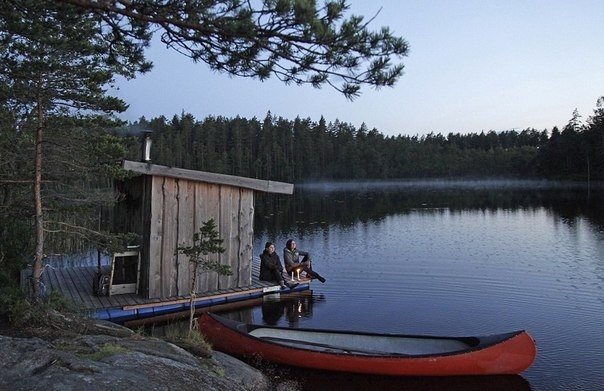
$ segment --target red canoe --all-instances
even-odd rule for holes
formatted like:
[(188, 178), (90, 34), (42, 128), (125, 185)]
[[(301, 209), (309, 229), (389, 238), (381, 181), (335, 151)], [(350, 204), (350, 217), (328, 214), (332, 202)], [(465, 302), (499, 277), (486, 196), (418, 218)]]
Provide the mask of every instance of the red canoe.
[(404, 376), (439, 376), (517, 374), (527, 369), (534, 361), (536, 354), (535, 343), (525, 330), (503, 334), (479, 337), (444, 337), (385, 334), (330, 330), (282, 328), (277, 327), (245, 324), (207, 313), (199, 319), (200, 330), (217, 351), (245, 358), (259, 357), (267, 361), (285, 365), (333, 371), (381, 375)]

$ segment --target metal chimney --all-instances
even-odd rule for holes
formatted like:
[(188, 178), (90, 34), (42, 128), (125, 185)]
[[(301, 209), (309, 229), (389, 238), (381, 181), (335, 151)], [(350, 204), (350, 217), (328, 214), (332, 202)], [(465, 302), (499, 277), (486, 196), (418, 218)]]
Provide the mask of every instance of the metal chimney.
[(151, 163), (151, 159), (150, 157), (152, 141), (151, 136), (152, 131), (143, 131), (142, 146), (142, 156), (141, 158), (143, 162)]

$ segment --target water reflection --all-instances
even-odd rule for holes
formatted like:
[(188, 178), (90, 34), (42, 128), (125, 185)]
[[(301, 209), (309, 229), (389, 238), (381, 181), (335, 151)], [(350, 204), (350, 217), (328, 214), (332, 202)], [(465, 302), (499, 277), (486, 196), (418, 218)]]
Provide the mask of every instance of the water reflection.
[(440, 391), (444, 390), (451, 391), (482, 391), (486, 390), (493, 391), (523, 391), (532, 390), (529, 382), (521, 376), (517, 375), (501, 376), (470, 376), (448, 377), (393, 377), (360, 375), (354, 374), (304, 370), (300, 369), (283, 369), (290, 378), (297, 380), (302, 386), (302, 390), (315, 391), (324, 390), (328, 391), (335, 390), (359, 391), (374, 390), (387, 391), (391, 390), (404, 391)]
[(255, 200), (255, 230), (272, 234), (288, 234), (294, 230), (299, 235), (328, 226), (349, 226), (358, 222), (377, 222), (392, 214), (404, 215), (420, 209), (428, 213), (436, 213), (443, 208), (452, 212), (470, 211), (527, 210), (547, 209), (558, 216), (564, 224), (572, 224), (578, 218), (586, 217), (594, 226), (596, 230), (604, 231), (604, 188), (600, 185), (594, 186), (588, 194), (586, 186), (538, 181), (426, 181), (360, 184), (345, 183), (296, 185), (293, 195), (258, 194)]
[(266, 296), (261, 306), (262, 318), (263, 324), (274, 326), (279, 325), (284, 319), (288, 326), (294, 328), (298, 326), (301, 318), (312, 318), (313, 312), (313, 306), (326, 300), (323, 295), (313, 296), (312, 291), (308, 290), (302, 292), (289, 294), (282, 296)]

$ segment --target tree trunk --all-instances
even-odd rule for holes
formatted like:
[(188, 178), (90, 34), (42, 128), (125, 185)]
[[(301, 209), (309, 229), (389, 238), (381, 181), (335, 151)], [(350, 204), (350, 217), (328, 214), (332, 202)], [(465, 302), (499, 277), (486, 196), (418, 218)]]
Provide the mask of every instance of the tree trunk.
[(41, 194), (42, 168), (42, 152), (43, 130), (43, 109), (41, 100), (39, 97), (37, 111), (38, 120), (36, 128), (35, 147), (34, 174), (34, 187), (35, 221), (35, 249), (34, 262), (32, 268), (32, 280), (31, 278), (33, 300), (37, 301), (40, 297), (40, 282), (43, 270), (44, 246), (43, 214)]
[(194, 263), (193, 274), (191, 279), (190, 300), (190, 313), (189, 334), (190, 339), (194, 328), (193, 326), (195, 310), (194, 300), (195, 296), (195, 288), (198, 269), (199, 263), (195, 261)]

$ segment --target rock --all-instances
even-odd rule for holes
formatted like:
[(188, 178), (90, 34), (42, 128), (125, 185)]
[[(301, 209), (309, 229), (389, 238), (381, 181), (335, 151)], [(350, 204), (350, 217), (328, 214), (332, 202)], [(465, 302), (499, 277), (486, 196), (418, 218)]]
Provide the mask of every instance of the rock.
[[(215, 391), (238, 390), (272, 390), (269, 379), (259, 371), (234, 358), (215, 352), (212, 359), (198, 358), (173, 344), (156, 338), (134, 336), (130, 333), (129, 337), (96, 334), (82, 335), (44, 340), (40, 338), (20, 338), (0, 335), (0, 389), (21, 390), (144, 390), (200, 390)], [(108, 330), (103, 322), (93, 322), (103, 330)], [(120, 334), (125, 332), (118, 327), (110, 332)]]
[(131, 337), (135, 332), (123, 326), (104, 320), (84, 318), (71, 313), (63, 313), (53, 310), (49, 310), (46, 317), (47, 323), (47, 327), (57, 330), (59, 335), (72, 334), (78, 335), (81, 334), (92, 334), (107, 335), (119, 337)]
[(267, 386), (268, 378), (256, 369), (229, 355), (215, 351), (213, 354), (215, 361), (224, 369), (225, 375), (232, 381), (241, 385), (246, 389), (253, 390), (265, 390)]

